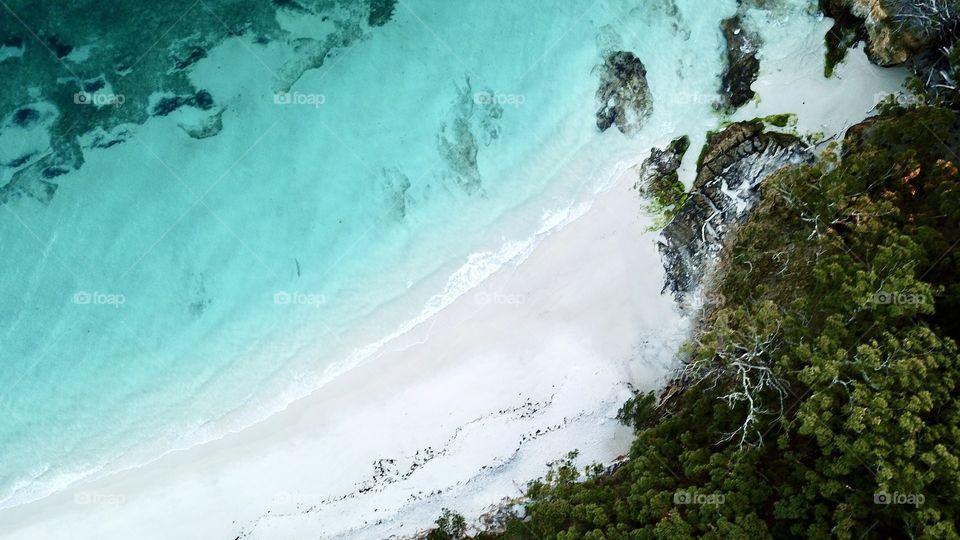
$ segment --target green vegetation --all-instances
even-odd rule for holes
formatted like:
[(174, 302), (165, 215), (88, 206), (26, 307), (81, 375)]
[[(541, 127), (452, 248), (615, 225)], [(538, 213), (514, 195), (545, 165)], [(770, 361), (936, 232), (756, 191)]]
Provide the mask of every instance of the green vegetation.
[[(747, 122), (758, 122), (763, 123), (765, 127), (787, 128), (788, 127), (795, 128), (798, 121), (798, 116), (794, 113), (782, 113), (778, 114), (774, 114), (763, 117), (756, 117)], [(723, 129), (735, 123), (733, 120), (728, 119), (720, 123)], [(698, 164), (698, 168), (702, 163), (703, 155), (701, 154), (701, 160)], [(708, 136), (714, 134), (717, 132), (712, 131), (708, 133)]]
[(789, 125), (795, 125), (797, 121), (797, 115), (792, 113), (786, 113), (782, 114), (776, 114), (767, 116), (760, 119), (764, 124), (781, 128), (785, 128)]
[(466, 521), (462, 515), (453, 512), (448, 509), (444, 508), (440, 516), (435, 522), (436, 527), (427, 534), (426, 540), (458, 540), (466, 537)]
[(766, 181), (764, 200), (733, 240), (714, 283), (718, 302), (704, 308), (704, 324), (686, 349), (686, 365), (660, 404), (653, 395), (640, 395), (625, 405), (620, 415), (636, 429), (629, 461), (608, 476), (592, 468), (582, 474), (568, 460), (528, 487), (527, 518), (513, 520), (498, 538), (552, 540), (735, 538), (960, 538), (960, 360), (957, 343), (960, 332), (960, 200), (955, 112), (929, 107), (906, 109), (884, 106), (880, 118), (858, 127), (840, 157), (829, 152), (817, 165), (783, 170)]
[(656, 216), (654, 223), (650, 226), (650, 230), (661, 230), (671, 221), (683, 206), (689, 196), (676, 171), (666, 175), (654, 177), (650, 184), (640, 191), (649, 196), (651, 202), (644, 208), (644, 212), (650, 215)]

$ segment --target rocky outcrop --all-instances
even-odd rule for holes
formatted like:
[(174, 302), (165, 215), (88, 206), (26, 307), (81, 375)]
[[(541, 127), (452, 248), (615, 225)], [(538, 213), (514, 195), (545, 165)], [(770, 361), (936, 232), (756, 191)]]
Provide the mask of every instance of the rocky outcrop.
[(644, 160), (640, 166), (639, 181), (636, 187), (642, 191), (650, 189), (658, 185), (677, 180), (677, 172), (690, 145), (689, 137), (683, 136), (673, 140), (665, 149), (653, 148), (648, 158)]
[(819, 0), (822, 11), (836, 21), (826, 37), (827, 53), (827, 76), (831, 74), (834, 65), (842, 61), (847, 49), (860, 42), (865, 42), (868, 56), (873, 63), (882, 66), (907, 65), (920, 80), (928, 96), (950, 106), (960, 105), (960, 70), (950, 58), (950, 52), (960, 37), (960, 0)]
[[(956, 0), (926, 0), (922, 2), (915, 0), (820, 0), (820, 6), (826, 15), (833, 18), (844, 28), (852, 28), (859, 20), (867, 46), (867, 54), (873, 62), (882, 66), (898, 65), (908, 61), (917, 54), (938, 46), (947, 35), (955, 32), (960, 21), (960, 3)], [(836, 33), (836, 25), (830, 33)]]
[(732, 124), (721, 132), (710, 134), (701, 155), (696, 178), (689, 196), (675, 217), (664, 229), (658, 245), (666, 270), (667, 278), (664, 290), (669, 290), (682, 305), (688, 293), (696, 289), (727, 238), (730, 231), (743, 222), (760, 199), (764, 179), (786, 166), (813, 162), (814, 156), (799, 138), (791, 135), (765, 131), (762, 121), (750, 121)]
[(683, 158), (690, 146), (690, 142), (688, 136), (683, 136), (674, 140), (665, 148), (653, 148), (649, 157), (642, 162), (639, 168), (638, 180), (634, 187), (649, 202), (645, 207), (645, 211), (655, 217), (654, 228), (658, 228), (672, 220), (684, 203), (687, 197), (683, 183), (680, 181), (678, 171), (682, 163)]
[(862, 33), (858, 31), (858, 35), (866, 40), (868, 54), (873, 62), (879, 65), (888, 66), (900, 64), (908, 60), (914, 51), (910, 51), (907, 46), (908, 40), (897, 35), (890, 4), (897, 2), (878, 0), (820, 0), (820, 5), (825, 14), (835, 20), (835, 25), (828, 37), (841, 35), (855, 29), (858, 25), (862, 27)]
[(722, 21), (721, 27), (727, 43), (727, 64), (722, 75), (721, 94), (721, 108), (730, 112), (749, 102), (755, 95), (751, 85), (758, 79), (760, 64), (758, 56), (760, 41), (759, 37), (746, 29), (743, 25), (740, 17), (736, 16)]
[(653, 104), (646, 78), (646, 68), (639, 58), (629, 51), (616, 51), (608, 54), (603, 64), (599, 66), (601, 81), (597, 93), (597, 98), (601, 105), (596, 114), (597, 126), (603, 132), (615, 124), (623, 134), (632, 134), (639, 130), (652, 113)]

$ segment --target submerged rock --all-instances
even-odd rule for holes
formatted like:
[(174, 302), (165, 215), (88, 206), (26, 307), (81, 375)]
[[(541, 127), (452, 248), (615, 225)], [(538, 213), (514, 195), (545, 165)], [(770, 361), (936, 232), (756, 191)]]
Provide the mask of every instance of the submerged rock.
[(81, 136), (78, 140), (83, 147), (96, 148), (107, 148), (126, 141), (131, 136), (134, 126), (131, 124), (121, 124), (108, 131), (102, 128), (98, 127)]
[(194, 47), (188, 51), (181, 57), (176, 57), (175, 62), (174, 69), (179, 70), (184, 70), (207, 56), (207, 52), (201, 47)]
[(71, 171), (65, 167), (57, 166), (51, 166), (43, 169), (41, 173), (44, 179), (52, 179), (67, 173)]
[(482, 182), (477, 159), (479, 148), (469, 120), (465, 118), (455, 118), (450, 126), (443, 125), (438, 136), (438, 144), (441, 155), (450, 168), (455, 182), (463, 188), (466, 193), (473, 194), (480, 188)]
[(180, 95), (162, 98), (157, 103), (153, 108), (151, 112), (152, 116), (165, 116), (182, 107), (186, 106), (195, 107), (204, 110), (208, 110), (212, 108), (214, 103), (211, 94), (205, 90), (199, 90), (193, 95), (180, 96)]
[(791, 135), (764, 131), (764, 123), (758, 120), (733, 124), (720, 132), (710, 134), (701, 155), (696, 178), (689, 196), (673, 220), (664, 229), (658, 247), (666, 269), (667, 279), (664, 290), (669, 290), (679, 302), (683, 302), (687, 294), (697, 288), (726, 239), (729, 232), (744, 221), (760, 199), (763, 181), (773, 173), (787, 166), (813, 162), (814, 156), (798, 137)]
[(731, 112), (750, 101), (756, 95), (751, 86), (758, 79), (760, 64), (758, 54), (760, 46), (760, 38), (743, 27), (741, 17), (736, 16), (722, 21), (721, 25), (727, 44), (727, 62), (722, 77), (721, 91), (722, 101), (722, 108)]
[(215, 136), (221, 132), (223, 128), (222, 116), (225, 109), (221, 108), (217, 113), (213, 114), (194, 124), (180, 123), (177, 125), (186, 132), (191, 138), (198, 139), (203, 139)]
[(503, 114), (503, 106), (495, 99), (490, 99), (494, 92), (486, 91), (474, 93), (468, 77), (464, 86), (458, 88), (458, 98), (454, 101), (450, 114), (451, 118), (441, 124), (437, 139), (439, 152), (447, 167), (446, 175), (470, 196), (482, 189), (482, 176), (479, 168), (478, 155), (481, 149), (489, 146), (500, 137), (500, 120)]
[(382, 26), (389, 22), (393, 15), (395, 10), (396, 0), (370, 0), (370, 10), (368, 18), (368, 23), (371, 27)]
[(46, 39), (46, 44), (50, 51), (54, 53), (57, 58), (61, 59), (67, 56), (73, 50), (73, 46), (62, 42), (55, 36), (51, 36)]
[(40, 113), (36, 109), (29, 107), (24, 107), (15, 112), (12, 120), (14, 125), (21, 127), (28, 127), (40, 119)]
[(409, 207), (412, 201), (408, 192), (412, 186), (410, 178), (397, 167), (393, 167), (388, 169), (383, 169), (381, 175), (381, 185), (387, 197), (388, 210), (386, 214), (389, 219), (399, 222), (405, 218)]
[(598, 128), (603, 132), (615, 124), (623, 134), (632, 134), (639, 130), (652, 113), (653, 104), (646, 78), (646, 67), (631, 51), (616, 51), (608, 54), (601, 68), (601, 82), (596, 96), (601, 105), (596, 114)]
[(53, 145), (56, 136), (52, 132), (61, 115), (54, 104), (46, 102), (34, 102), (16, 109), (0, 122), (0, 132), (8, 142), (17, 140), (17, 144), (5, 144), (0, 147), (0, 205), (26, 197), (44, 204), (49, 203), (58, 186), (51, 180), (73, 169), (71, 163), (82, 162), (82, 157), (77, 148), (65, 148), (66, 151), (57, 152)]
[(102, 77), (98, 77), (90, 80), (83, 81), (82, 86), (83, 91), (89, 93), (93, 93), (103, 89), (106, 85), (106, 80)]

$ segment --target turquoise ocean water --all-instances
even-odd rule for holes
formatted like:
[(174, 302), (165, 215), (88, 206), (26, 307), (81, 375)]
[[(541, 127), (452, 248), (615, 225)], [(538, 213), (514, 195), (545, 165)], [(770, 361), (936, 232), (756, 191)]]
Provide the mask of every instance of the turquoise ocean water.
[[(21, 504), (81, 479), (152, 460), (171, 449), (191, 446), (266, 417), (374, 352), (379, 342), (429, 315), (505, 264), (516, 264), (544, 234), (572, 218), (626, 166), (642, 159), (645, 149), (685, 133), (701, 133), (718, 121), (712, 106), (722, 62), (721, 20), (737, 12), (735, 0), (378, 1), (261, 2), (249, 10), (242, 1), (172, 4), (159, 14), (128, 3), (108, 9), (95, 2), (11, 3), (3, 18), (0, 70), (17, 83), (2, 100), (0, 246), (0, 507)], [(631, 50), (646, 64), (655, 110), (640, 134), (600, 133), (595, 126), (597, 69), (606, 51)], [(803, 17), (813, 2), (788, 2)]]

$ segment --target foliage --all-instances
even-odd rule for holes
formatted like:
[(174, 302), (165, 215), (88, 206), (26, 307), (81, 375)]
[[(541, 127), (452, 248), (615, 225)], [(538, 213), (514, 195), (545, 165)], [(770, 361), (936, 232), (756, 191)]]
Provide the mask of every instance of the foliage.
[(659, 405), (653, 395), (641, 395), (625, 405), (619, 417), (634, 426), (636, 435), (628, 462), (611, 474), (582, 477), (571, 462), (554, 469), (546, 479), (529, 484), (527, 518), (513, 520), (498, 538), (543, 540), (680, 538), (960, 538), (960, 359), (958, 355), (960, 284), (960, 188), (953, 130), (955, 113), (937, 108), (902, 109), (892, 105), (848, 139), (843, 155), (827, 154), (817, 165), (785, 169), (767, 181), (763, 202), (735, 236), (715, 280), (720, 303), (709, 310), (676, 383), (684, 388)]
[(797, 115), (792, 113), (785, 113), (781, 114), (775, 114), (764, 117), (760, 119), (764, 123), (775, 127), (784, 128), (791, 124), (795, 125), (797, 121)]
[(665, 175), (653, 177), (648, 185), (640, 192), (650, 198), (650, 203), (644, 207), (644, 212), (655, 217), (654, 223), (650, 226), (650, 230), (659, 230), (671, 222), (690, 196), (679, 177), (675, 171)]
[(466, 521), (462, 515), (453, 512), (444, 507), (440, 516), (435, 522), (436, 527), (427, 534), (427, 540), (459, 540), (466, 537)]

